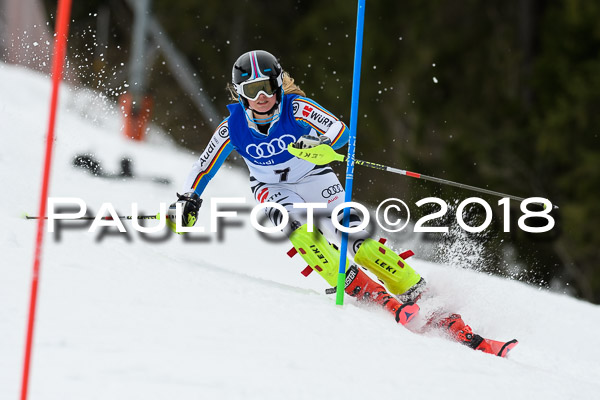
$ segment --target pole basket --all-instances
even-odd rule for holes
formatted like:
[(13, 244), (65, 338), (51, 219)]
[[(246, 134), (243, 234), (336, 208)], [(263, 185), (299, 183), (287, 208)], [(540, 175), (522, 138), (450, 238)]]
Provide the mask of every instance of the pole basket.
[(151, 113), (153, 104), (152, 99), (148, 96), (141, 97), (141, 101), (134, 101), (131, 93), (126, 93), (121, 95), (119, 101), (124, 117), (124, 127), (123, 132), (127, 138), (138, 141), (144, 141), (146, 129)]

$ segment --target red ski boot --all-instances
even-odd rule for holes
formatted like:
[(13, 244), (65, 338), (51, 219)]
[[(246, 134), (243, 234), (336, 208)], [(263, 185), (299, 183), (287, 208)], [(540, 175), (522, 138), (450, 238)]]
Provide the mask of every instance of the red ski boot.
[(489, 354), (493, 354), (501, 357), (505, 357), (511, 349), (515, 347), (518, 343), (516, 339), (506, 342), (502, 342), (483, 338), (479, 335), (473, 333), (470, 327), (466, 325), (459, 314), (452, 314), (436, 323), (437, 326), (442, 329), (453, 339), (471, 348), (482, 351)]
[(379, 304), (394, 315), (397, 323), (404, 325), (410, 321), (419, 311), (419, 306), (411, 302), (401, 304), (395, 297), (388, 293), (384, 287), (371, 279), (361, 270), (353, 264), (348, 270), (346, 275), (345, 292), (349, 295), (356, 298), (360, 301)]

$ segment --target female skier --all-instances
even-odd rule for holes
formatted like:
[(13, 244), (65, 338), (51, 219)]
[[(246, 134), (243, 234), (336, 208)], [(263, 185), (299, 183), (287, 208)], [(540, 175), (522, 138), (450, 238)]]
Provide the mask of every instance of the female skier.
[[(250, 174), (250, 186), (256, 201), (262, 203), (275, 203), (283, 207), (289, 215), (289, 221), (284, 230), (296, 250), (313, 270), (318, 272), (331, 286), (336, 286), (340, 253), (330, 242), (339, 242), (341, 234), (331, 220), (331, 211), (344, 201), (344, 190), (333, 170), (328, 166), (318, 166), (294, 156), (287, 151), (288, 144), (304, 150), (324, 143), (338, 149), (348, 142), (348, 127), (333, 114), (306, 96), (290, 76), (284, 72), (276, 58), (266, 51), (256, 50), (241, 55), (233, 65), (231, 94), (238, 101), (228, 106), (230, 114), (216, 129), (208, 145), (192, 168), (185, 183), (184, 192), (170, 207), (167, 216), (167, 224), (175, 231), (176, 203), (180, 203), (183, 211), (180, 224), (188, 227), (194, 225), (202, 201), (200, 197), (209, 182), (233, 150), (237, 151), (247, 164)], [(425, 280), (397, 254), (386, 246), (372, 239), (365, 230), (349, 235), (348, 255), (355, 263), (373, 273), (387, 288), (376, 282), (354, 264), (349, 267), (346, 275), (345, 292), (361, 301), (378, 304), (393, 314), (397, 323), (405, 325), (419, 312), (419, 306), (415, 303), (425, 288)], [(436, 318), (434, 325), (447, 329), (451, 337), (473, 348), (500, 355), (497, 348), (492, 349), (487, 340), (473, 333), (457, 314), (444, 318)], [(305, 209), (293, 206), (305, 203), (322, 203), (326, 206), (317, 231), (310, 232)], [(265, 213), (274, 225), (279, 226), (283, 217), (277, 207), (265, 207)], [(361, 221), (357, 213), (351, 210), (350, 227), (358, 226)], [(342, 212), (335, 216), (341, 224)]]

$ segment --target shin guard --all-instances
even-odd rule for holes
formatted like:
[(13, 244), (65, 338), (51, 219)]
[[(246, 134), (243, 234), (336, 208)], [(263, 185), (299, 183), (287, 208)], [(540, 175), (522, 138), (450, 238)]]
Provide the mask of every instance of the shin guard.
[(331, 286), (337, 286), (337, 278), (339, 271), (339, 264), (340, 252), (332, 246), (322, 234), (318, 231), (312, 232), (307, 232), (307, 226), (306, 224), (293, 231), (289, 238), (295, 248), (302, 257), (314, 271), (318, 272)]
[(406, 292), (421, 280), (421, 276), (398, 255), (388, 247), (372, 239), (367, 239), (361, 245), (354, 258), (355, 262), (366, 268), (378, 277), (384, 284), (391, 294), (400, 295)]

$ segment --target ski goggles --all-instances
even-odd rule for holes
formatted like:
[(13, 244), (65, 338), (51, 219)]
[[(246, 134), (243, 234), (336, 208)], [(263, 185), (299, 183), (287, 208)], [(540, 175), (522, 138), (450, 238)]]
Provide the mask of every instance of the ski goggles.
[(266, 78), (268, 79), (241, 82), (243, 83), (237, 85), (237, 92), (244, 97), (249, 100), (256, 101), (262, 92), (266, 97), (272, 97), (276, 92), (278, 88), (274, 83), (272, 79)]

